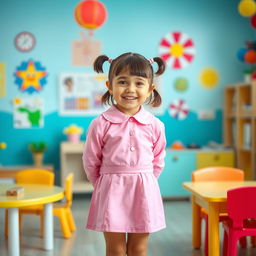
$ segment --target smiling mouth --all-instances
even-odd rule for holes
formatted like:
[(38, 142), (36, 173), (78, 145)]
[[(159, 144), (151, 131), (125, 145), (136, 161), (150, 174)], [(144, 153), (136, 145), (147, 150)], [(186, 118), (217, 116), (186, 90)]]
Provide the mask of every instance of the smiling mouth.
[(122, 98), (126, 100), (136, 100), (137, 98), (138, 97), (128, 96), (123, 96)]

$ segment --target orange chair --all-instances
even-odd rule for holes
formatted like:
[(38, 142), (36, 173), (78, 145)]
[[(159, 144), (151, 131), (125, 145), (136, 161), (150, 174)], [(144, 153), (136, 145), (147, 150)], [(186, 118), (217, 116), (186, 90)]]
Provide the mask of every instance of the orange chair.
[[(30, 170), (25, 170), (19, 171), (16, 175), (16, 183), (19, 184), (36, 184), (53, 186), (54, 184), (54, 173), (50, 171), (42, 169), (28, 169)], [(19, 208), (19, 220), (20, 228), (22, 225), (22, 215), (25, 214), (39, 214), (43, 206), (41, 205), (34, 205), (36, 206), (31, 206), (23, 207)], [(6, 209), (5, 233), (6, 237), (8, 236), (8, 212)], [(43, 215), (42, 214), (40, 220), (41, 226), (43, 223)]]
[[(242, 170), (230, 167), (222, 167), (216, 166), (218, 167), (208, 167), (196, 170), (192, 172), (192, 180), (193, 182), (208, 181), (242, 181), (244, 180), (244, 173)], [(205, 256), (209, 255), (208, 254), (208, 214), (206, 210), (207, 209), (202, 208), (201, 211), (201, 220), (204, 219), (205, 221), (205, 235), (204, 248), (204, 252)], [(240, 243), (242, 247), (246, 247), (246, 239), (241, 237), (240, 242)], [(225, 220), (227, 215), (221, 215), (219, 219), (221, 222)]]

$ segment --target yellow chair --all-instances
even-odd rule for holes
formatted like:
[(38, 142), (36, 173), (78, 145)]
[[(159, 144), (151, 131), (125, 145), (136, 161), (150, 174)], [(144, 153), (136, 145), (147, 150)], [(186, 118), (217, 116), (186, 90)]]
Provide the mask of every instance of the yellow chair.
[(75, 231), (76, 229), (75, 222), (72, 213), (71, 208), (73, 195), (72, 191), (73, 177), (73, 173), (71, 173), (66, 177), (65, 184), (65, 196), (66, 202), (64, 203), (55, 203), (53, 206), (53, 214), (58, 217), (61, 225), (61, 229), (63, 234), (63, 237), (67, 238), (71, 237), (71, 232)]
[[(50, 171), (42, 169), (28, 169), (30, 170), (25, 170), (19, 171), (16, 175), (16, 183), (19, 184), (36, 184), (53, 186), (54, 184), (54, 173)], [(19, 218), (20, 228), (22, 225), (22, 215), (25, 214), (35, 214), (39, 215), (39, 213), (41, 218), (40, 219), (41, 226), (42, 228), (43, 220), (43, 216), (41, 213), (42, 208), (43, 210), (43, 205), (34, 205), (36, 206), (31, 206), (23, 207), (19, 208)], [(8, 210), (6, 210), (5, 232), (6, 237), (8, 237)]]
[[(73, 173), (69, 173), (65, 180), (65, 203), (57, 203), (53, 204), (53, 215), (58, 217), (60, 222), (61, 228), (62, 233), (64, 238), (70, 238), (72, 234), (70, 233), (76, 230), (76, 228), (74, 220), (71, 209), (73, 195), (72, 192), (73, 177)], [(43, 215), (43, 209), (41, 209), (40, 214)], [(43, 224), (41, 227), (41, 233), (42, 235), (42, 230)]]

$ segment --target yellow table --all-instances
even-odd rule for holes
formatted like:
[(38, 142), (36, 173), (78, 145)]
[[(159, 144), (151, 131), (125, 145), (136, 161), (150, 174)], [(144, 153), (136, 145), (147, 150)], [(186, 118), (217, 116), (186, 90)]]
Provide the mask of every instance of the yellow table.
[(183, 187), (187, 190), (192, 193), (192, 244), (194, 248), (200, 248), (201, 244), (201, 234), (200, 215), (200, 211), (201, 207), (207, 209), (208, 213), (208, 226), (209, 231), (208, 243), (209, 249), (208, 256), (219, 256), (220, 254), (219, 224), (219, 215), (222, 213), (227, 213), (226, 203), (227, 197), (227, 191), (230, 189), (245, 186), (256, 186), (256, 181), (245, 181), (243, 182), (187, 182), (183, 183)]
[(9, 233), (8, 244), (9, 256), (20, 256), (19, 235), (19, 224), (18, 209), (19, 207), (35, 205), (40, 204), (44, 204), (44, 249), (49, 250), (53, 250), (53, 224), (52, 203), (61, 199), (64, 197), (64, 193), (62, 187), (41, 185), (19, 184), (18, 186), (24, 186), (24, 193), (21, 195), (16, 197), (14, 196), (6, 196), (6, 190), (15, 186), (12, 184), (0, 184), (0, 208), (8, 208), (9, 217), (8, 219)]

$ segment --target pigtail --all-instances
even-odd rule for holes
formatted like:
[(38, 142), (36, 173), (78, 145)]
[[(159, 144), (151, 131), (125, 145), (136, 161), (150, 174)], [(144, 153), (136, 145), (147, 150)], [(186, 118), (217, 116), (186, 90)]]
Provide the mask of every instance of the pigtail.
[(153, 107), (159, 107), (162, 103), (162, 99), (159, 93), (156, 89), (154, 89), (151, 94), (148, 98), (145, 103), (148, 104), (149, 104)]
[(105, 55), (101, 55), (99, 56), (98, 56), (95, 60), (93, 65), (94, 69), (97, 73), (103, 73), (103, 65), (105, 61), (109, 61), (109, 57), (108, 57)]
[(101, 98), (101, 102), (103, 105), (107, 105), (111, 106), (112, 105), (115, 103), (114, 100), (113, 96), (108, 92), (110, 91), (108, 91), (104, 93)]
[(158, 65), (158, 69), (156, 73), (154, 74), (158, 75), (162, 75), (160, 74), (164, 73), (166, 65), (165, 64), (164, 60), (162, 58), (158, 57), (154, 57), (153, 59), (155, 63), (156, 62)]
[(157, 107), (161, 105), (162, 101), (162, 99), (159, 93), (155, 88), (153, 91), (153, 98), (152, 107)]

